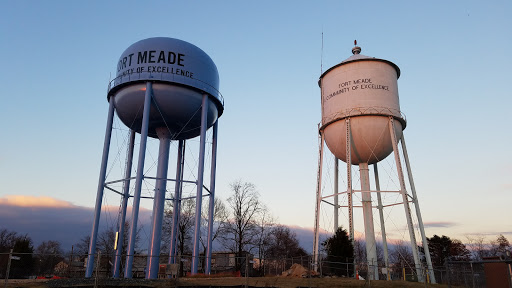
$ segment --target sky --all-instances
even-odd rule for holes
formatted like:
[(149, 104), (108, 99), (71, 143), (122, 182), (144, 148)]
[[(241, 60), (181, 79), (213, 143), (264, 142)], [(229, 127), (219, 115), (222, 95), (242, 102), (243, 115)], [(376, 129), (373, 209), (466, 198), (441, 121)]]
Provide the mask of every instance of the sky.
[[(277, 222), (306, 229), (313, 228), (318, 158), (318, 124), (320, 120), (320, 90), (317, 84), (320, 73), (349, 57), (356, 38), (363, 54), (391, 61), (400, 67), (401, 75), (398, 81), (401, 110), (407, 117), (407, 127), (404, 132), (427, 236), (444, 235), (463, 240), (476, 233), (493, 239), (500, 233), (512, 238), (512, 224), (506, 215), (512, 201), (512, 164), (510, 117), (511, 97), (510, 86), (512, 40), (510, 36), (512, 1), (392, 1), (151, 1), (0, 1), (0, 52), (2, 56), (0, 121), (3, 125), (0, 149), (0, 204), (2, 208), (0, 227), (17, 227), (17, 219), (24, 219), (24, 234), (31, 231), (27, 215), (34, 219), (51, 213), (51, 207), (62, 211), (62, 205), (84, 211), (81, 221), (92, 221), (108, 107), (106, 96), (108, 81), (114, 77), (119, 57), (128, 46), (142, 39), (159, 36), (177, 38), (198, 46), (216, 62), (220, 77), (220, 89), (225, 101), (225, 110), (219, 121), (219, 138), (217, 170), (217, 197), (225, 201), (231, 194), (230, 183), (239, 180), (253, 183)], [(126, 129), (117, 119), (112, 140), (108, 179), (114, 179), (123, 166)], [(395, 208), (388, 218), (396, 239), (404, 238), (404, 212)], [(157, 143), (152, 139), (145, 174), (154, 176)], [(118, 207), (120, 197), (106, 191), (104, 205)], [(191, 140), (189, 173), (193, 176), (197, 153)], [(328, 227), (332, 217), (325, 211), (321, 227)], [(151, 210), (151, 201), (143, 201), (142, 206)]]

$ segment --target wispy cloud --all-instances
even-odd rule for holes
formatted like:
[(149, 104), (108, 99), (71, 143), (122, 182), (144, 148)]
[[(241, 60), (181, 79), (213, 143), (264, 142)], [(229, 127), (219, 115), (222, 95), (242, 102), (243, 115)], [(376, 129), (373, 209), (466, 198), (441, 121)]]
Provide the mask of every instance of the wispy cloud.
[(479, 236), (488, 237), (486, 236), (496, 237), (501, 234), (505, 236), (512, 236), (512, 231), (492, 231), (488, 232), (476, 233), (471, 233), (467, 234), (467, 237), (478, 236)]
[(458, 223), (454, 222), (442, 221), (438, 221), (440, 222), (424, 222), (424, 227), (427, 228), (448, 228), (453, 227), (458, 225)]

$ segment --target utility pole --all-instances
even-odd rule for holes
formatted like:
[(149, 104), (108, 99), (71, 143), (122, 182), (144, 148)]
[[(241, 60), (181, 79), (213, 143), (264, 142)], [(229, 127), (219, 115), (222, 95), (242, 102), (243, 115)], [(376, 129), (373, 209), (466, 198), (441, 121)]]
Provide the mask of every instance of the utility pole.
[(10, 251), (9, 255), (7, 268), (6, 272), (5, 281), (5, 288), (7, 288), (9, 275), (10, 271), (11, 262), (12, 258), (13, 249), (10, 249)]

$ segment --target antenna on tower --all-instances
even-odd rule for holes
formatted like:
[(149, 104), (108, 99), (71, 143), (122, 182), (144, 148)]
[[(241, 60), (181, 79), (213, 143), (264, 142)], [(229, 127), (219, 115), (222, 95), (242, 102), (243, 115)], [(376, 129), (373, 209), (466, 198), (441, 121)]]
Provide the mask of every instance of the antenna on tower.
[(321, 72), (320, 74), (324, 73), (323, 72), (323, 28), (322, 26), (321, 42)]

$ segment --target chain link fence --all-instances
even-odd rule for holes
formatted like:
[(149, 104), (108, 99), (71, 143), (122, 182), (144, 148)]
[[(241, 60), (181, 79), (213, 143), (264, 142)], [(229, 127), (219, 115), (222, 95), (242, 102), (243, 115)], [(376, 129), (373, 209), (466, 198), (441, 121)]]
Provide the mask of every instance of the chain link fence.
[[(273, 276), (288, 277), (340, 277), (368, 279), (368, 271), (372, 271), (376, 267), (363, 263), (356, 263), (350, 259), (331, 261), (321, 257), (315, 272), (311, 256), (257, 259), (247, 252), (243, 257), (237, 257), (235, 253), (227, 252), (220, 252), (212, 254), (211, 265), (211, 274), (207, 277), (269, 277)], [(74, 254), (61, 255), (26, 253), (0, 253), (0, 279), (31, 278), (84, 278), (88, 255)], [(434, 273), (437, 283), (472, 288), (487, 287), (493, 283), (507, 283), (512, 288), (512, 260), (496, 260), (492, 261), (464, 262), (453, 262), (447, 261), (443, 267), (434, 267)], [(394, 281), (418, 281), (418, 276), (415, 268), (410, 266), (392, 265), (388, 268), (378, 264), (379, 279)], [(180, 264), (174, 266), (177, 271), (172, 275), (169, 271), (169, 255), (161, 255), (159, 260), (160, 266), (158, 277), (162, 278), (190, 276), (192, 257), (188, 255), (178, 256), (175, 262)], [(95, 255), (93, 278), (112, 278), (114, 271), (114, 254), (100, 254)], [(146, 273), (147, 255), (134, 255), (132, 271), (132, 278), (144, 278)], [(205, 257), (200, 257), (197, 277), (204, 275)], [(124, 278), (124, 266), (126, 259), (126, 255), (122, 255), (119, 277)], [(430, 282), (426, 268), (422, 268), (422, 278)]]

